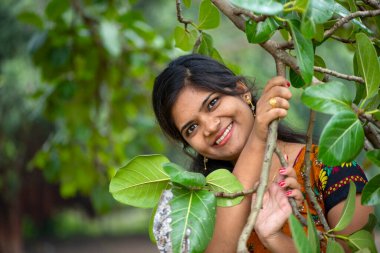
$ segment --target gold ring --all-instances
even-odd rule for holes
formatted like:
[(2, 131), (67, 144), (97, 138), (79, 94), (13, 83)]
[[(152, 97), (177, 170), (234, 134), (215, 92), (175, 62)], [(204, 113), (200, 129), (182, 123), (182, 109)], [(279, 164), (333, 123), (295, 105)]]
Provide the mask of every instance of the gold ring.
[(272, 98), (269, 100), (269, 104), (273, 107), (271, 108), (275, 108), (277, 104), (277, 102), (276, 98)]

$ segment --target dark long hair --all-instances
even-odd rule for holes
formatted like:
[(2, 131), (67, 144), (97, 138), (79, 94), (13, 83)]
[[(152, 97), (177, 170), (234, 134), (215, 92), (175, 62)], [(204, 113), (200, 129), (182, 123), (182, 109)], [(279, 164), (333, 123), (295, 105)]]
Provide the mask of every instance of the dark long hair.
[[(180, 92), (185, 85), (190, 85), (196, 88), (228, 95), (236, 96), (245, 92), (237, 90), (236, 86), (239, 81), (248, 84), (247, 80), (244, 77), (235, 75), (232, 71), (222, 64), (211, 58), (202, 55), (194, 54), (189, 54), (178, 58), (172, 61), (155, 79), (152, 95), (152, 102), (155, 115), (158, 122), (162, 130), (169, 138), (182, 143), (184, 152), (193, 159), (191, 170), (207, 174), (219, 168), (225, 168), (232, 171), (233, 167), (232, 162), (209, 159), (207, 163), (207, 171), (204, 171), (203, 156), (194, 153), (189, 145), (182, 136), (176, 127), (172, 115), (172, 108)], [(303, 136), (294, 132), (289, 128), (281, 124), (278, 130), (278, 139), (290, 142), (303, 142)], [(257, 101), (256, 94), (252, 94), (253, 101), (252, 102), (255, 106)]]

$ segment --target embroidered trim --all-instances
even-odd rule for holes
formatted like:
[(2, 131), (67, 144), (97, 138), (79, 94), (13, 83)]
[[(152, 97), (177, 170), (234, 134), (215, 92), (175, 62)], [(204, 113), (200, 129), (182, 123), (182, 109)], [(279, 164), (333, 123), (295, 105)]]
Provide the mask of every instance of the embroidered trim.
[(352, 175), (350, 176), (345, 178), (336, 183), (328, 188), (326, 192), (325, 190), (325, 197), (329, 196), (329, 195), (337, 190), (347, 184), (349, 184), (350, 181), (366, 183), (367, 181), (362, 177), (358, 175)]

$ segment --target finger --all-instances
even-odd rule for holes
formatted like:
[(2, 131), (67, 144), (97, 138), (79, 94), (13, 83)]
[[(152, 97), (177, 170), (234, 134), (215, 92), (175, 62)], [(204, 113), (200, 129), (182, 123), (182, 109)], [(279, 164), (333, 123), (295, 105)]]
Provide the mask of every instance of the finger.
[(296, 189), (300, 190), (301, 188), (301, 186), (296, 179), (296, 178), (291, 177), (287, 177), (281, 181), (278, 182), (279, 186), (283, 188), (284, 189), (290, 188), (291, 189)]
[(265, 113), (257, 114), (255, 119), (255, 123), (260, 124), (267, 126), (269, 125), (269, 123), (276, 119), (280, 118), (284, 118), (287, 116), (288, 112), (287, 110), (280, 108), (273, 108), (272, 110), (268, 111)]
[[(266, 106), (267, 111), (269, 109), (280, 108), (288, 110), (290, 108), (290, 104), (288, 100), (280, 97), (272, 97), (271, 99), (267, 101)], [(271, 104), (272, 102), (273, 99), (274, 104)]]
[(301, 191), (297, 189), (293, 189), (291, 190), (287, 190), (285, 194), (286, 194), (287, 197), (293, 197), (295, 200), (297, 204), (297, 206), (301, 206), (303, 204), (304, 198), (304, 197)]
[(260, 98), (261, 98), (264, 100), (268, 100), (273, 97), (281, 97), (286, 99), (290, 99), (292, 97), (292, 93), (289, 88), (281, 86), (275, 86), (265, 91), (263, 91), (263, 92)]
[(287, 166), (289, 167), (284, 167), (280, 168), (279, 173), (280, 174), (284, 176), (296, 178), (297, 176), (295, 171), (293, 167), (291, 166)]
[(264, 89), (264, 91), (268, 90), (275, 86), (281, 86), (288, 87), (290, 86), (290, 82), (283, 77), (281, 76), (277, 76), (275, 77), (274, 77), (268, 81)]

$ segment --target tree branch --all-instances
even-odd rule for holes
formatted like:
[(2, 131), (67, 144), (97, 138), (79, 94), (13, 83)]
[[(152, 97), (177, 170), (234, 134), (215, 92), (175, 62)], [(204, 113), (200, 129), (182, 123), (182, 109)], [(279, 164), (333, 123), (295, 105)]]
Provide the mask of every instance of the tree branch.
[(247, 10), (240, 8), (234, 8), (233, 11), (234, 15), (240, 16), (238, 15), (244, 15), (256, 22), (261, 22), (265, 20), (268, 17), (263, 15), (261, 16), (257, 16), (255, 15), (251, 12)]
[(340, 73), (329, 69), (320, 67), (318, 66), (314, 66), (314, 70), (318, 72), (324, 73), (329, 75), (334, 76), (339, 78), (344, 79), (351, 81), (353, 81), (364, 84), (365, 82), (361, 77), (353, 76)]
[(304, 179), (305, 189), (312, 204), (317, 213), (325, 231), (329, 231), (330, 229), (328, 224), (321, 207), (320, 206), (312, 189), (312, 187), (310, 181), (310, 176), (312, 164), (311, 165), (310, 154), (312, 146), (312, 138), (315, 120), (316, 115), (315, 111), (311, 110), (310, 111), (310, 115), (309, 124), (307, 132), (307, 139), (305, 155), (304, 161), (305, 163), (305, 170)]
[(380, 2), (379, 2), (375, 0), (363, 0), (363, 2), (376, 9), (380, 9)]
[(184, 24), (185, 25), (185, 29), (187, 29), (187, 25), (192, 23), (193, 22), (189, 20), (185, 20), (182, 15), (181, 4), (181, 0), (176, 0), (176, 8), (177, 18), (179, 22)]
[(324, 39), (326, 39), (332, 35), (336, 30), (351, 20), (358, 17), (364, 17), (375, 16), (380, 15), (380, 10), (369, 10), (367, 11), (358, 11), (344, 17), (337, 21), (330, 29), (325, 31), (324, 35)]

